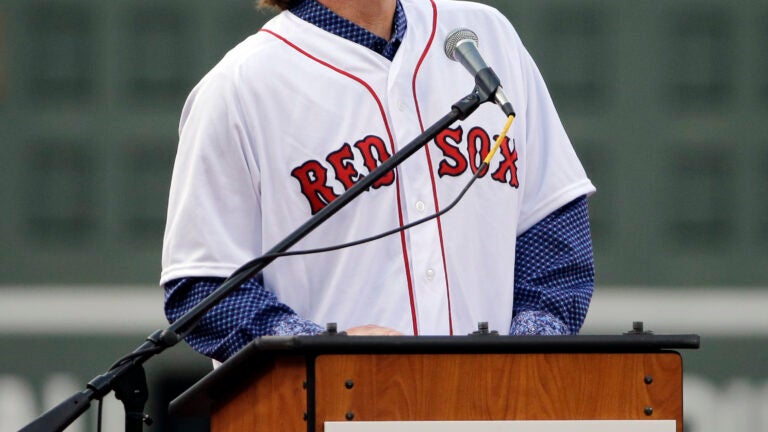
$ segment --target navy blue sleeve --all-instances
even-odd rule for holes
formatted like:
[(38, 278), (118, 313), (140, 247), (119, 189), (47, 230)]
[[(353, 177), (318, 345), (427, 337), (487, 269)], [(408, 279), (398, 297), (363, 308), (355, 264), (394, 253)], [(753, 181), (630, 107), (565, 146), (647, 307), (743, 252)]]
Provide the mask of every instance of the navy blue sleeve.
[[(288, 306), (279, 302), (275, 295), (263, 288), (256, 278), (251, 278), (208, 312), (193, 331), (185, 340), (193, 349), (207, 356), (223, 362), (233, 355), (255, 338), (270, 335), (310, 335), (323, 332), (324, 328), (310, 321), (301, 318)], [(165, 285), (165, 311), (167, 319), (172, 323), (214, 291), (225, 280), (222, 278), (184, 278), (171, 281)]]
[(549, 215), (520, 236), (517, 240), (515, 270), (515, 287), (513, 313), (510, 334), (532, 334), (549, 335), (578, 333), (586, 317), (594, 287), (594, 264), (587, 208), (587, 198), (583, 196), (571, 202)]
[[(585, 197), (567, 205), (545, 218), (518, 238), (515, 271), (515, 300), (510, 334), (576, 334), (586, 315), (594, 284), (594, 270)], [(303, 319), (252, 278), (211, 310), (201, 321), (197, 328), (186, 338), (186, 342), (200, 353), (220, 361), (226, 360), (255, 338), (268, 335), (309, 335), (321, 333), (324, 329), (316, 323)], [(224, 278), (182, 278), (165, 284), (165, 311), (169, 322), (173, 322), (212, 292), (223, 282)]]

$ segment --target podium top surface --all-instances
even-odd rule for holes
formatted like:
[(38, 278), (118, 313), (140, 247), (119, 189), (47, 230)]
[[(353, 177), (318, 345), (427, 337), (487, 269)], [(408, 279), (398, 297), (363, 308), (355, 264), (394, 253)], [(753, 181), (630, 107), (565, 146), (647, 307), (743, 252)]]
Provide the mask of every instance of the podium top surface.
[(671, 335), (657, 335), (649, 333), (618, 335), (536, 336), (471, 335), (467, 336), (347, 336), (342, 334), (311, 336), (265, 337), (254, 340), (226, 362), (195, 384), (171, 403), (170, 409), (173, 414), (192, 416), (207, 415), (214, 402), (224, 397), (245, 378), (256, 373), (261, 365), (265, 365), (281, 356), (301, 356), (309, 358), (334, 354), (435, 354), (564, 353), (649, 353), (681, 349), (698, 349), (700, 344), (700, 336), (693, 334)]
[(309, 355), (334, 354), (433, 353), (506, 353), (566, 352), (649, 352), (666, 349), (695, 349), (699, 347), (700, 337), (694, 334), (674, 335), (657, 335), (650, 333), (640, 334), (557, 336), (504, 336), (491, 334), (460, 336), (347, 336), (343, 334), (312, 336), (263, 337), (253, 341), (233, 358), (258, 353), (262, 354), (282, 352), (286, 354)]

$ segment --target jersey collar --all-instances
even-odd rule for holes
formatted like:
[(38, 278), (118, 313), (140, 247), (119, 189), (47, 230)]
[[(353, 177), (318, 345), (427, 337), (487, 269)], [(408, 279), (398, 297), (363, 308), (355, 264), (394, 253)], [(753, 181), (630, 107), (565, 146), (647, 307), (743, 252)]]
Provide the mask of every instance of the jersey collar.
[(289, 10), (296, 16), (324, 30), (368, 48), (390, 60), (393, 59), (404, 37), (407, 25), (406, 17), (400, 0), (397, 1), (393, 25), (393, 34), (390, 40), (382, 38), (336, 14), (316, 0), (304, 0)]

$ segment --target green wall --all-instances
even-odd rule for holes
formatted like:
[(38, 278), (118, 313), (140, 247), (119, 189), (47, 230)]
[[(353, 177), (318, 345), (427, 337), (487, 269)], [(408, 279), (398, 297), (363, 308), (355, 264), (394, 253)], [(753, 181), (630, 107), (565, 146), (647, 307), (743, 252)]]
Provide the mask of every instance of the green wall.
[[(759, 1), (678, 1), (519, 0), (491, 2), (513, 21), (543, 72), (571, 138), (599, 190), (591, 205), (600, 284), (707, 285), (766, 285), (768, 277), (768, 205), (763, 197), (768, 190), (768, 125), (762, 119), (768, 110), (768, 5)], [(251, 1), (1, 0), (0, 7), (0, 137), (4, 156), (0, 160), (0, 199), (4, 210), (0, 225), (0, 283), (154, 283), (159, 274), (159, 255), (168, 183), (176, 142), (176, 130), (180, 109), (190, 88), (234, 43), (257, 29), (267, 16), (253, 10)]]

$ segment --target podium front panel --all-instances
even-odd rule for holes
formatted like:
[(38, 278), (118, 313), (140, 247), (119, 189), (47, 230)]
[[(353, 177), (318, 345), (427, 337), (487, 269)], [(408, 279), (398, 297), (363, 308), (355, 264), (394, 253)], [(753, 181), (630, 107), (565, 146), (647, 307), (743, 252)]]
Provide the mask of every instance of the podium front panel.
[(676, 420), (678, 432), (682, 432), (682, 360), (677, 352), (597, 354), (592, 353), (500, 354), (394, 354), (390, 355), (370, 354), (320, 355), (315, 359), (315, 431), (323, 431), (324, 421), (404, 421), (533, 420)]

